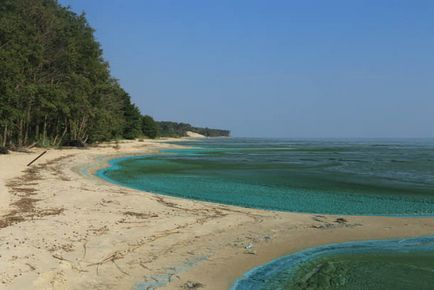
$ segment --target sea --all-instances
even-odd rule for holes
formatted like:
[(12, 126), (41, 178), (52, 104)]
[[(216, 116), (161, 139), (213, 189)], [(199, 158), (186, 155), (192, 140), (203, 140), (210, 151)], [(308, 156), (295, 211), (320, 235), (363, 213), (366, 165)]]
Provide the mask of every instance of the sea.
[[(434, 215), (434, 140), (422, 139), (268, 139), (246, 138), (209, 138), (176, 142), (186, 148), (163, 150), (158, 154), (125, 157), (111, 160), (109, 166), (98, 171), (97, 175), (116, 184), (159, 194), (232, 205), (269, 210), (321, 214), (418, 217)], [(413, 240), (375, 241), (324, 246), (287, 256), (255, 269), (241, 277), (233, 286), (233, 290), (261, 289), (434, 289), (434, 238), (424, 237)]]

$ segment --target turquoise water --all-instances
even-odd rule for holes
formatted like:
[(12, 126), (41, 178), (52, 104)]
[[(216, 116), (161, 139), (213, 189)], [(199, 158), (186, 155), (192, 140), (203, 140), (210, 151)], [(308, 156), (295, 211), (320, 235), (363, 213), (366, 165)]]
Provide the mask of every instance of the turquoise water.
[(175, 196), (242, 206), (257, 208), (299, 212), (333, 214), (392, 215), (434, 215), (434, 142), (429, 140), (298, 140), (229, 138), (184, 142), (180, 143), (194, 148), (183, 150), (166, 150), (161, 154), (131, 157), (111, 160), (111, 167), (98, 171), (97, 175), (116, 183), (137, 189)]
[[(111, 160), (109, 167), (98, 171), (96, 175), (118, 184), (146, 191), (186, 198), (257, 208), (310, 213), (380, 215), (408, 215), (413, 216), (434, 215), (434, 142), (427, 140), (296, 140), (262, 139), (235, 139), (231, 138), (181, 142), (192, 148), (179, 150), (165, 150), (160, 154), (130, 157)], [(391, 290), (408, 289), (434, 289), (434, 236), (415, 239), (360, 242), (337, 244), (310, 249), (281, 258), (248, 272), (233, 285), (233, 290), (309, 289), (313, 290), (324, 289), (348, 290), (371, 289)]]
[(235, 282), (230, 290), (321, 290), (373, 290), (377, 289), (384, 290), (429, 290), (434, 289), (434, 236), (409, 239), (378, 241), (355, 242), (329, 245), (306, 250), (278, 259), (272, 262), (254, 269), (244, 275)]

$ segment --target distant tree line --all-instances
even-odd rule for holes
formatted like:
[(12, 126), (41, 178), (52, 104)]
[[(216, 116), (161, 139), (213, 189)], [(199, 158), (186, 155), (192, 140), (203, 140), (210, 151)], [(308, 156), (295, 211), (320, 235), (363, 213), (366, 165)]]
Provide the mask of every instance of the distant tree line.
[(158, 122), (159, 132), (160, 136), (165, 137), (181, 137), (186, 136), (187, 131), (194, 132), (203, 135), (207, 137), (227, 137), (230, 135), (230, 131), (226, 130), (216, 129), (204, 128), (194, 127), (187, 123), (180, 123), (168, 121), (162, 121)]
[(41, 146), (57, 146), (74, 142), (90, 143), (122, 138), (132, 139), (144, 136), (155, 138), (167, 132), (149, 116), (142, 116), (137, 106), (133, 104), (129, 95), (122, 89), (117, 80), (111, 76), (108, 63), (103, 59), (101, 47), (94, 37), (93, 30), (89, 25), (84, 14), (77, 15), (68, 8), (60, 6), (56, 0), (0, 0), (0, 147), (21, 147), (33, 144)]

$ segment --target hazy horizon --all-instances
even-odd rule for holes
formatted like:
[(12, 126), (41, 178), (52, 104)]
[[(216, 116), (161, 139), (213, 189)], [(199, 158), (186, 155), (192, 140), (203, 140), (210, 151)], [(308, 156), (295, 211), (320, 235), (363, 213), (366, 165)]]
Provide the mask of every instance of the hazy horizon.
[(105, 58), (110, 64), (112, 72), (142, 111), (158, 120), (181, 121), (204, 127), (230, 129), (234, 137), (333, 138), (434, 138), (434, 17), (434, 2), (426, 0), (416, 1), (388, 0), (343, 1), (251, 1), (203, 1), (193, 0), (177, 1), (157, 0), (106, 1), (60, 0), (61, 4), (69, 6), (77, 13), (84, 11), (91, 26), (96, 29), (97, 40), (101, 43)]

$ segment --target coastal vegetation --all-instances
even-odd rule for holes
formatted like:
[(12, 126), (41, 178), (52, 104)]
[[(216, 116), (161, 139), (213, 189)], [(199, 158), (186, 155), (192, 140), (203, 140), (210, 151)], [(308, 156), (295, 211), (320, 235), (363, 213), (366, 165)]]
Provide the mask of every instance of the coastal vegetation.
[(162, 122), (158, 122), (159, 131), (161, 136), (166, 137), (177, 137), (186, 136), (186, 132), (191, 131), (202, 135), (208, 137), (227, 137), (231, 134), (229, 130), (214, 129), (194, 127), (187, 123), (181, 123), (166, 121)]
[[(149, 116), (142, 116), (140, 110), (131, 100), (130, 96), (110, 73), (109, 64), (104, 60), (101, 46), (95, 39), (91, 28), (84, 14), (78, 15), (69, 9), (58, 4), (56, 0), (1, 0), (0, 5), (0, 146), (13, 148), (33, 145), (44, 146), (58, 146), (68, 144), (92, 143), (122, 138), (132, 139), (144, 136), (156, 138), (161, 130), (162, 136), (183, 136), (182, 130), (171, 131), (170, 126), (158, 124)], [(203, 130), (206, 136), (215, 136), (217, 132), (207, 129), (197, 128), (200, 134)]]
[(154, 120), (151, 116), (147, 115), (146, 115), (142, 117), (142, 120), (141, 129), (144, 135), (148, 137), (153, 139), (159, 136), (159, 128), (158, 123), (154, 121)]

